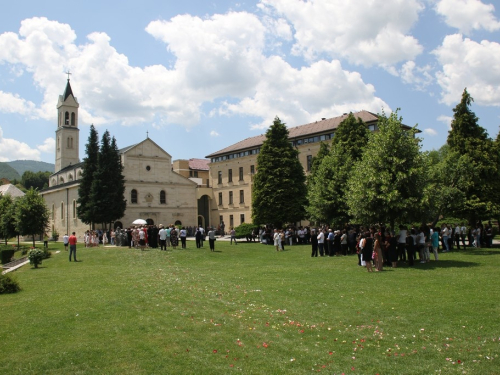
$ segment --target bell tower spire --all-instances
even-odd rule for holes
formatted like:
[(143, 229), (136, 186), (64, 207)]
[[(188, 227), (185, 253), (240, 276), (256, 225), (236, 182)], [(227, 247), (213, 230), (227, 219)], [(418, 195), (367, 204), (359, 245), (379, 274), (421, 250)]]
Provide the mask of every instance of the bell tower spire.
[(57, 107), (58, 113), (58, 125), (56, 131), (56, 149), (55, 172), (57, 172), (66, 167), (72, 165), (79, 163), (79, 139), (78, 116), (78, 112), (79, 104), (76, 98), (73, 94), (69, 77), (71, 73), (69, 71), (64, 74), (68, 75), (66, 87), (63, 94), (59, 96)]

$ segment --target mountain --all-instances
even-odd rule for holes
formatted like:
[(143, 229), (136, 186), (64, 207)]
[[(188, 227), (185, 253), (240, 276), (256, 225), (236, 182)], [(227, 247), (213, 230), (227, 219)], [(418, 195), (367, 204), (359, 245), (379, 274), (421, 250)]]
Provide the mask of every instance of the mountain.
[(20, 176), (26, 171), (39, 172), (45, 172), (47, 171), (53, 173), (55, 169), (55, 165), (53, 164), (39, 161), (29, 160), (17, 160), (15, 161), (6, 162), (3, 164), (7, 164), (14, 169), (15, 169)]
[(21, 177), (17, 171), (13, 168), (6, 162), (0, 162), (0, 178), (5, 178), (11, 181), (15, 179), (19, 181), (21, 180)]

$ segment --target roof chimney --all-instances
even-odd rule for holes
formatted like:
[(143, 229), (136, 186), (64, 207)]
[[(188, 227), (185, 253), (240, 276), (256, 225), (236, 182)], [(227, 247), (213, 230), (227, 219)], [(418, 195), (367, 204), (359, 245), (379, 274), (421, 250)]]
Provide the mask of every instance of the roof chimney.
[(321, 117), (321, 120), (325, 120), (327, 119), (323, 117), (322, 119)]

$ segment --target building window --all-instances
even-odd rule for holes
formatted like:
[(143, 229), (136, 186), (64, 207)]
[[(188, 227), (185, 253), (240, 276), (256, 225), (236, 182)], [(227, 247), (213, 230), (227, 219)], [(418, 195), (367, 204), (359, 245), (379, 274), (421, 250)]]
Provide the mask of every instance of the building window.
[(244, 203), (244, 190), (240, 190), (239, 194), (240, 196), (240, 204)]
[(230, 215), (230, 227), (233, 228), (234, 226), (234, 220), (233, 215)]
[(64, 202), (61, 202), (61, 219), (64, 219)]
[(197, 178), (198, 178), (198, 171), (194, 171), (194, 177)]
[(189, 177), (193, 177), (193, 171), (189, 171)]
[(52, 220), (56, 219), (55, 218), (55, 206), (53, 203), (52, 208)]
[(131, 192), (131, 203), (138, 203), (137, 196), (137, 190), (133, 189)]
[(161, 190), (160, 193), (160, 204), (166, 204), (166, 194), (164, 190)]
[(77, 215), (76, 208), (77, 207), (76, 204), (76, 200), (73, 200), (73, 219), (76, 219)]
[(243, 224), (245, 221), (245, 216), (244, 214), (240, 214), (240, 224)]
[(218, 184), (222, 184), (222, 171), (218, 171)]
[(209, 184), (209, 179), (206, 179), (206, 186), (207, 188), (210, 187)]
[(221, 206), (222, 206), (223, 202), (222, 196), (222, 192), (219, 192), (218, 196), (219, 200), (218, 205)]
[(228, 172), (228, 182), (232, 182), (232, 169), (229, 169)]
[(312, 165), (312, 155), (307, 155), (307, 170), (308, 172), (311, 171)]
[(65, 125), (69, 125), (69, 112), (66, 111), (65, 114)]
[(244, 177), (243, 179), (243, 167), (239, 167), (239, 181), (243, 181)]
[(229, 191), (229, 203), (230, 205), (233, 204), (233, 192), (231, 191)]
[(76, 125), (76, 116), (74, 112), (72, 112), (71, 117), (71, 125), (74, 126)]
[(256, 166), (252, 165), (250, 167), (250, 172), (252, 175), (255, 174), (255, 167)]

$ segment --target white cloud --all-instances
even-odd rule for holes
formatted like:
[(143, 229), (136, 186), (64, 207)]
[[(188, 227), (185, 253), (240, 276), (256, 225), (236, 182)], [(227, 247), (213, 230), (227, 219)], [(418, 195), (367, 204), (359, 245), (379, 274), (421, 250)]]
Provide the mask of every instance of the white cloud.
[(383, 107), (390, 110), (388, 105), (374, 94), (374, 86), (364, 83), (359, 73), (343, 70), (339, 61), (335, 60), (331, 62), (321, 61), (299, 70), (292, 67), (279, 57), (274, 56), (268, 59), (265, 65), (264, 76), (260, 83), (254, 96), (245, 98), (238, 103), (234, 104), (226, 103), (225, 107), (221, 109), (222, 113), (245, 115), (256, 115), (263, 118), (262, 122), (253, 126), (253, 128), (267, 128), (272, 122), (275, 115), (279, 116), (281, 120), (291, 126), (299, 125), (317, 120), (323, 117), (332, 117), (353, 111), (364, 109), (376, 112), (380, 112)]
[[(181, 14), (167, 21), (153, 21), (145, 28), (148, 33), (162, 42), (175, 58), (175, 64), (169, 68), (162, 65), (147, 66), (143, 68), (131, 66), (127, 57), (116, 50), (107, 34), (99, 32), (88, 34), (86, 44), (76, 44), (76, 35), (69, 25), (41, 18), (26, 19), (22, 23), (19, 33), (5, 33), (0, 35), (0, 62), (19, 66), (33, 75), (34, 82), (43, 94), (43, 100), (32, 112), (40, 117), (54, 121), (56, 114), (54, 104), (65, 85), (64, 71), (70, 68), (73, 92), (80, 98), (80, 123), (100, 125), (116, 122), (131, 125), (149, 122), (156, 129), (170, 123), (180, 124), (188, 128), (200, 122), (202, 104), (222, 99), (228, 102), (216, 113), (220, 115), (245, 114), (261, 117), (266, 127), (277, 113), (290, 124), (298, 124), (361, 109), (376, 111), (390, 107), (376, 96), (373, 86), (364, 83), (359, 73), (343, 70), (339, 61), (320, 61), (297, 70), (279, 56), (265, 55), (268, 33), (285, 40), (291, 36), (290, 25), (283, 19), (262, 21), (255, 15), (245, 12), (231, 12), (223, 15), (218, 14), (204, 18)], [(25, 108), (30, 108), (30, 102), (10, 95), (19, 113)]]
[(436, 136), (438, 134), (437, 131), (431, 128), (427, 128), (423, 130), (424, 133), (432, 136)]
[(477, 30), (484, 29), (490, 31), (494, 31), (500, 29), (500, 23), (494, 15), (494, 8), (493, 4), (485, 4), (479, 0), (439, 0), (435, 7), (436, 12), (440, 15), (444, 17), (445, 22), (450, 26), (458, 29), (461, 33), (468, 34), (473, 30)]
[(42, 145), (37, 146), (37, 149), (42, 152), (44, 153), (53, 154), (55, 153), (55, 139), (53, 138), (47, 138)]
[(215, 137), (219, 136), (219, 133), (213, 130), (210, 132), (210, 136)]
[(414, 61), (409, 61), (402, 65), (400, 72), (400, 77), (404, 83), (414, 85), (416, 89), (421, 91), (425, 89), (428, 85), (432, 83), (433, 79), (432, 75), (430, 74), (431, 70), (430, 64), (423, 67), (417, 67)]
[(448, 130), (451, 130), (451, 123), (453, 119), (453, 117), (442, 115), (438, 117), (437, 120), (445, 124), (448, 128)]
[(16, 160), (40, 160), (40, 151), (38, 150), (32, 149), (25, 143), (16, 140), (3, 137), (3, 131), (0, 127), (0, 161), (2, 162)]
[(19, 97), (19, 95), (15, 94), (7, 93), (0, 90), (0, 112), (9, 113), (18, 113), (27, 116), (31, 116), (35, 108), (35, 104), (31, 102)]
[(442, 70), (436, 73), (437, 81), (442, 89), (441, 100), (448, 105), (457, 104), (465, 87), (478, 105), (500, 106), (500, 44), (484, 40), (479, 43), (463, 37), (459, 34), (445, 36), (443, 44), (433, 51), (442, 66)]
[(368, 2), (364, 0), (319, 0), (313, 1), (291, 0), (261, 0), (261, 8), (270, 13), (274, 10), (279, 15), (287, 19), (295, 31), (295, 38), (294, 53), (303, 55), (310, 59), (314, 59), (319, 54), (326, 54), (334, 58), (343, 57), (356, 64), (367, 66), (376, 65), (389, 66), (402, 61), (412, 60), (424, 50), (417, 39), (407, 34), (418, 19), (419, 14), (424, 8), (422, 0), (373, 0)]

